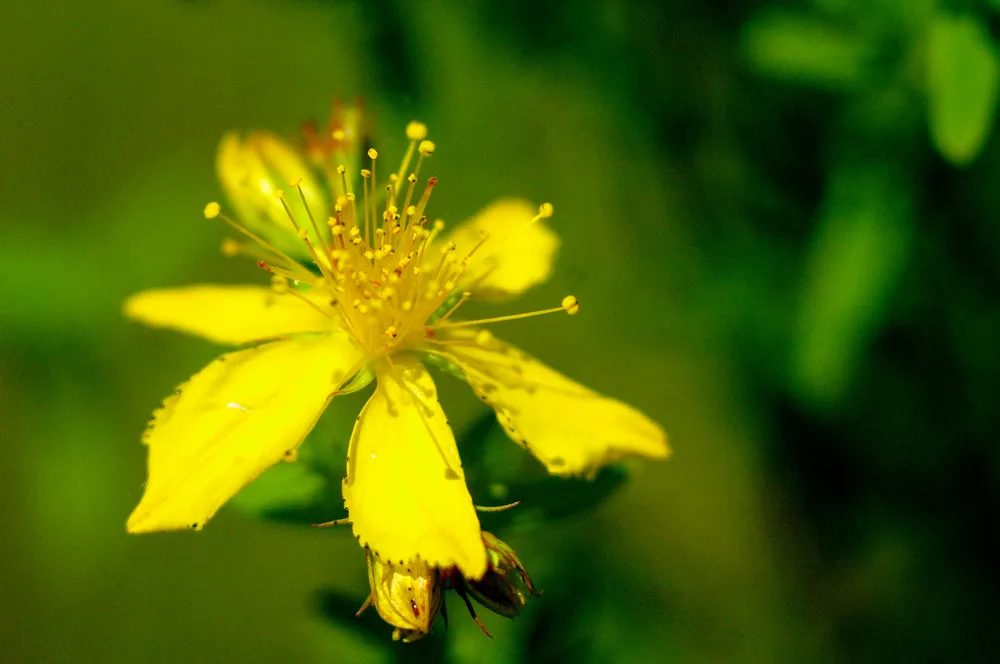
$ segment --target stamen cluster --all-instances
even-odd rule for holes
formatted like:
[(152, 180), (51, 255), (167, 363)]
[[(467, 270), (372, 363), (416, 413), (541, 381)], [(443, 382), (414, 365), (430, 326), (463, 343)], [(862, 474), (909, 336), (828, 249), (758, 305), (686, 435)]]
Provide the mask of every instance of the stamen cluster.
[[(474, 323), (485, 323), (564, 310), (573, 315), (580, 309), (575, 297), (567, 296), (560, 307), (516, 316), (449, 324), (448, 319), (469, 297), (469, 292), (455, 292), (476, 253), (489, 238), (483, 231), (478, 242), (462, 254), (451, 240), (439, 248), (434, 243), (446, 226), (441, 219), (430, 223), (425, 211), (438, 178), (429, 178), (418, 198), (415, 194), (422, 162), (436, 150), (433, 142), (426, 140), (427, 130), (424, 124), (411, 122), (406, 130), (410, 143), (397, 172), (390, 174), (383, 188), (377, 180), (378, 151), (369, 148), (370, 168), (360, 169), (363, 189), (361, 202), (351, 187), (351, 175), (343, 164), (336, 166), (338, 192), (332, 215), (322, 224), (318, 222), (309, 206), (301, 178), (292, 182), (308, 219), (298, 218), (286, 201), (284, 190), (273, 191), (298, 237), (304, 244), (316, 270), (311, 270), (275, 246), (248, 230), (244, 225), (222, 214), (217, 202), (206, 205), (205, 217), (222, 219), (258, 246), (249, 248), (231, 240), (224, 244), (225, 253), (255, 256), (259, 267), (271, 273), (275, 292), (297, 296), (337, 322), (371, 358), (391, 354), (396, 348), (411, 346), (424, 337), (429, 327), (459, 326)], [(553, 206), (545, 202), (532, 222), (552, 216)], [(311, 293), (290, 286), (289, 281), (311, 287)], [(416, 166), (406, 175), (416, 154)]]

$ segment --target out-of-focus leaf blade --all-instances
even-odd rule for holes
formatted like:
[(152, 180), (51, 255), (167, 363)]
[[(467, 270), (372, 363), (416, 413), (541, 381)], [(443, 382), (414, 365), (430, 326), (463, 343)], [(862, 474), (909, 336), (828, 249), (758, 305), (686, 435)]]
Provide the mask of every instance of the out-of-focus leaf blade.
[(977, 157), (989, 136), (996, 113), (1000, 65), (997, 50), (982, 22), (976, 17), (970, 15), (958, 16), (940, 12), (932, 20), (928, 39), (926, 79), (931, 137), (937, 150), (954, 165), (967, 165)]
[(807, 257), (797, 326), (793, 335), (791, 355), (791, 387), (796, 396), (808, 406), (821, 409), (837, 408), (844, 396), (872, 338), (884, 319), (887, 305), (905, 266), (911, 248), (913, 220), (905, 179), (889, 166), (881, 168), (846, 162), (835, 168), (831, 175), (818, 227)]
[(767, 10), (759, 13), (746, 24), (741, 35), (741, 51), (748, 65), (760, 74), (773, 78), (825, 89), (848, 89), (854, 87), (863, 77), (869, 50), (863, 37), (833, 24), (823, 18), (780, 10)]
[(326, 620), (349, 627), (353, 631), (374, 642), (383, 644), (390, 639), (392, 628), (379, 618), (373, 607), (360, 616), (355, 616), (365, 598), (358, 598), (333, 589), (318, 589), (313, 596), (313, 601), (317, 612)]
[(485, 414), (466, 430), (460, 438), (460, 447), (470, 491), (478, 505), (489, 505), (522, 500), (522, 505), (512, 510), (484, 515), (484, 525), (487, 529), (501, 527), (514, 523), (528, 525), (566, 517), (594, 509), (623, 485), (628, 474), (622, 465), (603, 468), (594, 479), (560, 477), (547, 474), (543, 467), (529, 453), (512, 442), (497, 423), (493, 412)]
[(250, 516), (299, 525), (308, 525), (340, 518), (345, 515), (341, 487), (347, 445), (331, 432), (329, 424), (324, 418), (317, 426), (299, 449), (297, 461), (280, 463), (266, 471), (232, 498), (228, 504), (238, 511)]
[(254, 516), (279, 521), (307, 525), (339, 518), (344, 514), (339, 481), (301, 459), (292, 463), (282, 463), (268, 470), (230, 500), (229, 504), (238, 511)]
[(445, 655), (447, 636), (443, 618), (439, 615), (429, 635), (413, 643), (393, 643), (391, 637), (393, 628), (381, 619), (374, 608), (369, 608), (360, 616), (355, 616), (361, 604), (358, 598), (330, 589), (320, 589), (314, 595), (314, 604), (318, 613), (329, 622), (342, 626), (363, 637), (367, 641), (379, 646), (389, 655), (391, 661), (401, 664), (408, 664), (412, 662), (446, 662)]

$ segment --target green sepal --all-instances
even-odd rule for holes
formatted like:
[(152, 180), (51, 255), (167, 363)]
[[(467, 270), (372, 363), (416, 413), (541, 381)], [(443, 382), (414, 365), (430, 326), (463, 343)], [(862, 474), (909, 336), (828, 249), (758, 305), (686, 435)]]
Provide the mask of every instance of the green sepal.
[(337, 391), (341, 394), (349, 394), (367, 387), (375, 378), (376, 374), (367, 364), (363, 369), (358, 372), (350, 381)]
[(458, 379), (463, 382), (467, 382), (466, 376), (460, 366), (438, 355), (428, 354), (421, 354), (420, 360)]
[(427, 318), (427, 324), (431, 324), (437, 321), (456, 305), (460, 301), (466, 292), (457, 290), (452, 292), (434, 312)]

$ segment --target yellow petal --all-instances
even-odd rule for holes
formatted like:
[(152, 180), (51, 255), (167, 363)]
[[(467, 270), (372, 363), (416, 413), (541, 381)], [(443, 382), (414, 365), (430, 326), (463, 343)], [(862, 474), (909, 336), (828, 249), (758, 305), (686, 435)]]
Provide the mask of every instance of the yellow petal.
[(339, 335), (318, 335), (277, 342), (222, 355), (181, 387), (156, 411), (143, 439), (148, 448), (148, 481), (142, 500), (128, 520), (127, 529), (133, 533), (201, 527), (231, 496), (269, 467), (285, 457), (290, 458), (314, 424), (346, 375), (362, 358), (361, 352)]
[(130, 297), (124, 305), (124, 315), (150, 326), (176, 329), (220, 343), (238, 345), (255, 341), (305, 332), (329, 331), (339, 329), (333, 317), (337, 315), (318, 295), (310, 296), (317, 306), (331, 313), (328, 317), (293, 294), (278, 294), (269, 288), (254, 286), (195, 285), (181, 288), (144, 291)]
[(486, 207), (475, 216), (459, 226), (439, 243), (434, 243), (442, 248), (449, 241), (455, 242), (456, 248), (454, 255), (460, 259), (466, 256), (486, 234), (486, 241), (474, 253), (459, 288), (473, 292), (475, 297), (496, 298), (512, 297), (545, 280), (550, 274), (559, 242), (558, 236), (546, 225), (545, 220), (532, 221), (538, 213), (538, 207), (519, 199), (501, 199)]
[(332, 211), (324, 189), (303, 156), (296, 149), (279, 137), (269, 132), (255, 132), (242, 139), (235, 132), (225, 135), (219, 145), (217, 157), (218, 176), (239, 221), (286, 252), (306, 256), (307, 249), (300, 239), (276, 195), (278, 191), (285, 191), (284, 198), (300, 229), (306, 231), (315, 246), (319, 246), (307, 212), (293, 184), (300, 181), (308, 206), (325, 238), (328, 234), (327, 220)]
[(407, 561), (417, 558), (435, 567), (457, 566), (466, 577), (478, 579), (486, 572), (486, 554), (476, 513), (466, 485), (454, 437), (436, 397), (436, 388), (429, 374), (419, 362), (396, 360), (394, 371), (385, 366), (378, 369), (378, 387), (364, 408), (355, 426), (350, 445), (347, 476), (343, 484), (343, 493), (350, 520), (361, 544), (369, 547), (378, 560), (392, 562)]
[(452, 359), (464, 372), (469, 383), (481, 398), (495, 409), (498, 420), (513, 440), (527, 448), (554, 474), (591, 476), (604, 466), (628, 456), (666, 457), (670, 454), (666, 436), (660, 426), (635, 409), (619, 401), (600, 395), (569, 379), (519, 350), (480, 331), (466, 329), (452, 331), (445, 337), (459, 342), (445, 347)]

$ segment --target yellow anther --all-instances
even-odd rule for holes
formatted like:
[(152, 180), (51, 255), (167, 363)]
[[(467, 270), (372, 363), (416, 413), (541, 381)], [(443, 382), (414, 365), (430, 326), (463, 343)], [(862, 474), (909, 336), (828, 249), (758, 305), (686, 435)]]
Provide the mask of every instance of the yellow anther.
[(362, 177), (367, 179), (367, 178), (371, 176), (371, 171), (368, 169), (362, 169), (360, 172)]
[(416, 183), (417, 179), (416, 173), (412, 173), (408, 176), (407, 181), (412, 184)]
[(544, 218), (548, 218), (553, 217), (554, 209), (551, 203), (547, 203), (540, 204), (539, 211), (539, 217)]
[(445, 228), (445, 222), (439, 219), (434, 221), (433, 229), (439, 232)]
[(232, 238), (225, 238), (221, 245), (221, 252), (226, 256), (236, 256), (240, 251), (240, 244)]
[(343, 175), (346, 174), (346, 167), (342, 164), (341, 164), (337, 166), (336, 170), (339, 175)]
[(331, 137), (338, 141), (343, 141), (346, 137), (346, 132), (342, 129), (337, 129), (332, 131)]
[(427, 127), (422, 123), (415, 121), (411, 121), (406, 128), (406, 134), (408, 139), (415, 141), (423, 140), (427, 135)]
[(368, 250), (364, 252), (364, 256), (366, 259), (371, 260), (374, 258), (374, 253), (370, 250)]
[(289, 182), (289, 185), (294, 188), (299, 186), (302, 182), (302, 177), (297, 177), (299, 178), (295, 178)]
[(285, 193), (283, 190), (279, 189), (274, 192), (274, 196), (279, 200), (284, 198)]
[(274, 292), (278, 294), (286, 294), (289, 290), (289, 281), (285, 276), (276, 274), (271, 277), (271, 287)]
[(449, 252), (453, 251), (455, 250), (457, 245), (456, 245), (454, 241), (450, 241), (444, 246), (444, 251)]
[(562, 299), (561, 307), (569, 314), (573, 315), (577, 314), (581, 308), (578, 300), (574, 295), (569, 295)]
[(408, 300), (402, 303), (402, 309), (404, 312), (408, 312), (412, 310), (413, 306), (413, 302), (409, 300)]
[(377, 159), (378, 155), (378, 153), (374, 148), (370, 148), (367, 152), (369, 158), (374, 159), (372, 160)]
[(213, 201), (207, 204), (204, 209), (204, 216), (208, 219), (212, 219), (217, 217), (220, 213), (221, 209), (218, 203)]
[(353, 192), (351, 193), (346, 194), (346, 197), (347, 201), (353, 202), (356, 200), (356, 196)]
[(386, 287), (382, 289), (380, 296), (384, 299), (387, 300), (395, 294), (395, 290), (391, 287)]
[(391, 338), (396, 338), (398, 335), (398, 329), (394, 326), (389, 326), (385, 331), (385, 336)]
[(418, 150), (422, 156), (427, 156), (432, 155), (436, 148), (435, 144), (431, 141), (427, 140), (422, 140), (418, 147)]
[(308, 234), (306, 230), (304, 229), (300, 229), (297, 233), (298, 238), (302, 240), (304, 240), (308, 239)]
[(478, 345), (482, 346), (486, 346), (493, 340), (494, 336), (490, 331), (486, 329), (482, 329), (476, 334), (475, 341)]

